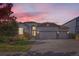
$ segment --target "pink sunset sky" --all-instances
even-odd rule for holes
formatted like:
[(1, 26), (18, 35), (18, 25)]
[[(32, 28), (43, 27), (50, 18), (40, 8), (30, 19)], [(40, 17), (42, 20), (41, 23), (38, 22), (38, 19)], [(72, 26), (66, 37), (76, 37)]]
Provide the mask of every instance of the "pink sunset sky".
[(69, 21), (78, 16), (79, 16), (79, 4), (77, 3), (68, 3), (70, 4), (66, 3), (18, 3), (14, 4), (14, 5), (12, 9), (12, 11), (13, 11), (15, 16), (17, 17), (17, 21), (22, 22), (27, 22), (31, 21), (40, 22), (53, 22), (61, 25), (62, 24), (63, 24)]

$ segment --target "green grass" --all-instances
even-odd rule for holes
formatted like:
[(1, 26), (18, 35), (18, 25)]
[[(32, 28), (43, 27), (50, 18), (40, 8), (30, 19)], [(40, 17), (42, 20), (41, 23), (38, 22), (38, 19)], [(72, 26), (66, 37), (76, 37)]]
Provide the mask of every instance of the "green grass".
[(22, 52), (27, 51), (32, 47), (29, 45), (14, 45), (4, 44), (0, 44), (0, 52)]
[(24, 52), (28, 51), (31, 47), (31, 44), (32, 42), (25, 40), (20, 40), (16, 41), (16, 43), (11, 45), (11, 44), (4, 43), (0, 43), (0, 52)]
[(17, 40), (15, 45), (28, 45), (34, 43), (32, 41), (26, 40)]
[[(2, 36), (0, 36), (0, 52), (24, 52), (28, 51), (31, 47), (32, 42), (30, 40), (29, 42), (27, 38), (25, 39), (16, 38), (18, 39), (14, 41), (10, 41), (10, 40), (14, 40), (14, 37)], [(13, 43), (13, 44), (12, 45), (12, 43)]]

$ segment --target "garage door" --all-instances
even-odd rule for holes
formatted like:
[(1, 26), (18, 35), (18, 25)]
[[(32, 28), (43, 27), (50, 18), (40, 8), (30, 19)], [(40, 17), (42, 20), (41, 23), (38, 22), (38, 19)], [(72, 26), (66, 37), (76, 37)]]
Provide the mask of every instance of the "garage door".
[(51, 32), (53, 31), (47, 32), (48, 31), (44, 32), (46, 31), (43, 31), (39, 32), (38, 38), (41, 39), (56, 39), (56, 32)]
[(67, 33), (65, 32), (60, 32), (59, 37), (59, 39), (67, 39), (68, 37)]

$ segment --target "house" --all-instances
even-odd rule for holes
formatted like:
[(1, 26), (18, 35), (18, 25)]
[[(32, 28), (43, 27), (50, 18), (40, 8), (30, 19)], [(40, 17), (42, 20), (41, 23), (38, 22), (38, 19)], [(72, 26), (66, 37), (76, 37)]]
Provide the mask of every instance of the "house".
[(68, 27), (69, 29), (69, 31), (68, 29), (69, 33), (75, 34), (79, 34), (79, 17), (77, 17), (64, 24), (62, 25)]
[(24, 32), (29, 33), (29, 35), (33, 37), (33, 38), (40, 39), (67, 39), (68, 37), (68, 28), (67, 27), (58, 25), (54, 23), (48, 22), (41, 23), (31, 22), (26, 22), (22, 23), (19, 27), (20, 27), (24, 28)]
[(67, 28), (65, 27), (60, 26), (54, 23), (46, 22), (44, 23), (42, 23), (38, 24), (37, 29), (37, 33), (38, 31), (37, 36), (39, 39), (64, 39), (68, 38), (67, 35)]

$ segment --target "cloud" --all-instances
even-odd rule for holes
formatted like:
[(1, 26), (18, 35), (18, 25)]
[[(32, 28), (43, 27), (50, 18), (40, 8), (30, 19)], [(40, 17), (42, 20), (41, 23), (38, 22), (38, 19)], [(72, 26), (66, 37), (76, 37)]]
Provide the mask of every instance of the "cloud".
[(17, 18), (17, 21), (25, 22), (28, 21), (44, 22), (48, 22), (46, 21), (51, 22), (55, 22), (59, 24), (62, 24), (74, 18), (75, 17), (79, 16), (79, 4), (53, 4), (49, 3), (51, 4), (45, 3), (34, 3), (36, 4), (32, 3), (27, 3), (25, 4), (14, 4), (14, 8), (13, 6), (12, 10)]
[(19, 21), (23, 22), (34, 21), (42, 21), (43, 19), (41, 18), (45, 17), (46, 13), (18, 13), (14, 15), (17, 16), (17, 21), (21, 22)]

